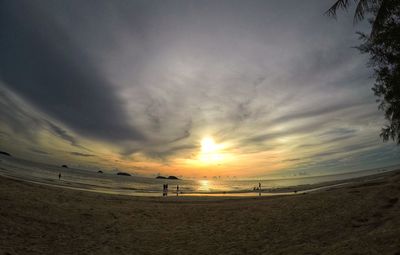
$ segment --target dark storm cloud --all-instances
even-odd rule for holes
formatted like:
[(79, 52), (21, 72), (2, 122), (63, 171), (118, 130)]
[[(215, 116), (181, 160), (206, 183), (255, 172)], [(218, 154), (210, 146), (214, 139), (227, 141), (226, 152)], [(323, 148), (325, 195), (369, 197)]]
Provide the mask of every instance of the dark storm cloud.
[[(35, 8), (36, 3), (21, 1), (2, 1), (0, 10), (0, 78), (9, 88), (46, 113), (69, 127), (76, 132), (86, 136), (110, 141), (133, 140), (143, 139), (143, 135), (128, 123), (127, 116), (120, 100), (106, 78), (94, 67), (93, 60), (88, 59), (85, 53), (73, 43), (71, 39), (52, 17), (40, 12), (40, 8)], [(60, 134), (63, 138), (72, 140), (56, 128), (51, 126), (54, 131)]]

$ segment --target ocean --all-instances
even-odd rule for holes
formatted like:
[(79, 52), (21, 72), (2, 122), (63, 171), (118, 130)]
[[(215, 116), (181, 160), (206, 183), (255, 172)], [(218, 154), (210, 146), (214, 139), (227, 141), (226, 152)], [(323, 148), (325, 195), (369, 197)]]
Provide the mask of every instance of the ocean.
[[(310, 176), (290, 178), (281, 178), (253, 180), (227, 180), (213, 179), (191, 180), (180, 180), (160, 179), (136, 176), (122, 176), (109, 172), (99, 173), (96, 171), (85, 170), (73, 168), (67, 168), (19, 159), (2, 155), (0, 158), (0, 175), (21, 180), (55, 186), (60, 186), (74, 189), (108, 193), (141, 196), (161, 196), (163, 191), (163, 184), (168, 184), (169, 195), (176, 195), (176, 187), (179, 186), (179, 196), (196, 196), (200, 195), (215, 196), (251, 196), (293, 194), (293, 188), (289, 190), (288, 187), (298, 187), (303, 185), (303, 191), (307, 191), (306, 185), (325, 184), (320, 186), (334, 185), (332, 184), (338, 181), (347, 182), (354, 178), (363, 177), (399, 169), (399, 166), (394, 166), (340, 174), (319, 176)], [(256, 189), (261, 182), (262, 191)], [(310, 186), (310, 189), (315, 189), (315, 186)], [(57, 178), (61, 172), (61, 179)]]

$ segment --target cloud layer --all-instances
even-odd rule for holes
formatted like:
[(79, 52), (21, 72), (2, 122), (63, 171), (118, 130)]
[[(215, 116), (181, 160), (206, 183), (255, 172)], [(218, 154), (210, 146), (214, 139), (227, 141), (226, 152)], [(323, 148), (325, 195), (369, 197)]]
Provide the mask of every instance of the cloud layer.
[[(216, 175), (261, 176), (271, 171), (325, 173), (375, 167), (397, 163), (397, 148), (391, 144), (382, 144), (378, 136), (383, 120), (370, 90), (373, 82), (369, 77), (371, 72), (365, 66), (366, 58), (350, 47), (358, 45), (355, 30), (368, 30), (367, 24), (352, 27), (351, 15), (343, 15), (337, 22), (323, 15), (332, 1), (308, 1), (300, 5), (295, 1), (84, 1), (52, 2), (10, 1), (0, 3), (0, 70), (1, 136), (4, 146), (26, 155), (64, 159), (110, 167), (120, 164), (143, 174), (165, 171), (193, 176)], [(201, 138), (211, 135), (221, 147), (225, 160), (208, 164), (197, 164)], [(10, 137), (18, 137), (19, 145), (11, 146), (15, 141)], [(63, 148), (54, 146), (63, 143)]]

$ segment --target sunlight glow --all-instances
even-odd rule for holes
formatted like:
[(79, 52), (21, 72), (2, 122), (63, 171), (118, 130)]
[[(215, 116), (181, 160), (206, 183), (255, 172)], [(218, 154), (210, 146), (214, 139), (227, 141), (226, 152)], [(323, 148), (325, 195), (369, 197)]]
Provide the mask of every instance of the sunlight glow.
[(218, 151), (221, 149), (221, 145), (215, 143), (214, 139), (211, 137), (206, 137), (202, 139), (201, 144), (201, 152), (199, 156), (200, 161), (204, 163), (210, 163), (218, 161), (221, 161), (223, 158), (222, 154)]
[(201, 149), (203, 153), (211, 153), (216, 151), (217, 150), (217, 146), (214, 141), (213, 138), (209, 137), (206, 137), (202, 139), (201, 144)]

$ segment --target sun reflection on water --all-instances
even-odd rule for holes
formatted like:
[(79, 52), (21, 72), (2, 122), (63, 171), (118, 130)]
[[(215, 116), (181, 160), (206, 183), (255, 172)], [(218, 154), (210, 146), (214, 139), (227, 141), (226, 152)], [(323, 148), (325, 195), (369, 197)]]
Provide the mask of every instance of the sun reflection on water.
[(198, 191), (207, 192), (211, 191), (210, 190), (210, 184), (209, 180), (199, 180), (199, 184)]

